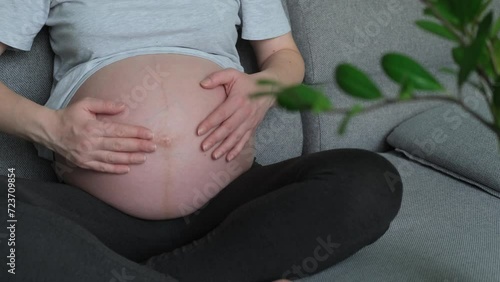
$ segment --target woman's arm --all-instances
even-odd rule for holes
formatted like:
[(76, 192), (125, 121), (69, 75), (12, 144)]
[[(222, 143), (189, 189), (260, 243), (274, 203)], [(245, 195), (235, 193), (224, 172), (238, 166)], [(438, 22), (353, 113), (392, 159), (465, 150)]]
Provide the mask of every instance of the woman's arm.
[(270, 39), (264, 40), (250, 41), (255, 53), (259, 67), (261, 71), (253, 75), (254, 77), (273, 78), (284, 85), (300, 84), (303, 81), (305, 73), (305, 66), (303, 58), (290, 32), (285, 35)]
[(275, 104), (275, 97), (267, 96), (251, 101), (247, 95), (254, 93), (272, 91), (271, 86), (256, 85), (259, 79), (271, 79), (279, 81), (282, 85), (300, 84), (303, 80), (305, 71), (303, 59), (290, 33), (286, 34), (275, 38), (265, 40), (251, 41), (261, 71), (252, 75), (248, 75), (233, 69), (227, 69), (213, 73), (201, 82), (202, 87), (210, 89), (223, 85), (227, 91), (228, 99), (216, 109), (206, 118), (200, 124), (197, 131), (199, 136), (203, 135), (212, 129), (216, 128), (201, 144), (202, 150), (207, 151), (217, 143), (223, 141), (213, 153), (212, 158), (217, 159), (227, 153), (226, 159), (230, 161), (241, 152), (245, 145), (250, 139), (270, 108)]
[[(67, 108), (56, 111), (40, 105), (16, 93), (0, 82), (0, 131), (34, 142), (41, 144), (69, 159), (79, 167), (112, 173), (125, 173), (129, 171), (128, 164), (136, 164), (143, 163), (145, 159), (145, 152), (153, 152), (155, 145), (151, 140), (153, 136), (151, 131), (144, 127), (101, 122), (97, 120), (97, 114), (117, 114), (125, 110), (125, 105), (118, 105), (114, 103), (96, 99), (85, 99), (74, 104)], [(6, 45), (0, 42), (0, 56), (6, 49)]]

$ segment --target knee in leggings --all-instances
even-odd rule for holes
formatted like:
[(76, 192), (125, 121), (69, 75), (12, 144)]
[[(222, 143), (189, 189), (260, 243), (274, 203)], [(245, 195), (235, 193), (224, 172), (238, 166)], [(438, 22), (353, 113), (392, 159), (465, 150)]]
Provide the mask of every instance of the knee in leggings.
[[(392, 163), (382, 156), (374, 152), (362, 149), (333, 149), (320, 152), (315, 157), (314, 162), (318, 163), (322, 163), (323, 167), (327, 167), (333, 171), (337, 175), (337, 179), (347, 179), (351, 187), (356, 190), (357, 196), (371, 199), (366, 199), (367, 206), (370, 202), (374, 207), (366, 207), (379, 210), (389, 223), (397, 214), (401, 205), (403, 184), (399, 173)], [(337, 184), (334, 183), (333, 190)]]
[(392, 221), (399, 211), (401, 205), (403, 186), (402, 180), (399, 172), (391, 162), (379, 154), (370, 151), (359, 149), (355, 149), (352, 154), (356, 156), (361, 162), (360, 166), (361, 166), (364, 173), (363, 177), (367, 177), (366, 182), (369, 183), (373, 183), (373, 185), (367, 185), (365, 189), (370, 189), (371, 193), (369, 194), (379, 201), (377, 201), (379, 208), (383, 210), (389, 222)]

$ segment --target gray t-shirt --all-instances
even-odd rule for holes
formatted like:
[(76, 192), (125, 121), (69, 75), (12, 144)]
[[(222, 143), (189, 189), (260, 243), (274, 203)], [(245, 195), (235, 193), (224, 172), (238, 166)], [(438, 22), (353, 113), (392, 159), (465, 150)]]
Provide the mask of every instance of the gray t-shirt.
[(54, 67), (54, 80), (51, 95), (45, 106), (54, 109), (65, 108), (80, 85), (90, 76), (104, 66), (125, 58), (141, 54), (170, 53), (192, 55), (211, 60), (224, 68), (231, 67), (243, 71), (236, 48), (237, 28), (241, 28), (242, 39), (259, 40), (277, 37), (290, 31), (290, 26), (282, 5), (281, 0), (48, 0), (0, 0), (0, 41), (14, 49), (29, 51), (35, 37), (44, 25), (49, 26), (51, 46), (55, 54)]

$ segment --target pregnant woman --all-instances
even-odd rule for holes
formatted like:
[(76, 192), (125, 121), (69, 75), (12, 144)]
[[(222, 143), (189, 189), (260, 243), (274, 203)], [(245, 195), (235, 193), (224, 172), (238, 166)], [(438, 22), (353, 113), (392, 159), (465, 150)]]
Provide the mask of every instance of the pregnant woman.
[[(73, 224), (85, 227), (116, 253), (180, 281), (270, 281), (274, 279), (296, 279), (322, 270), (344, 259), (382, 236), (399, 210), (402, 191), (401, 181), (389, 181), (399, 174), (390, 163), (376, 154), (360, 150), (331, 150), (298, 157), (263, 167), (255, 161), (254, 138), (255, 131), (274, 102), (270, 97), (249, 101), (248, 94), (271, 89), (256, 84), (257, 79), (275, 79), (286, 85), (300, 83), (304, 76), (304, 63), (291, 34), (290, 27), (280, 0), (140, 1), (66, 0), (33, 0), (29, 1), (8, 1), (0, 5), (0, 53), (8, 49), (29, 51), (35, 36), (45, 24), (50, 27), (51, 46), (55, 54), (53, 89), (45, 108), (23, 98), (0, 83), (0, 130), (34, 142), (41, 157), (51, 160), (62, 184), (38, 184), (20, 181), (21, 201), (49, 209), (59, 206), (58, 215), (72, 220), (57, 228), (69, 228)], [(243, 72), (236, 48), (239, 28), (243, 39), (250, 40), (261, 71), (250, 75)], [(84, 261), (88, 266), (97, 265), (105, 252), (98, 249)], [(302, 268), (303, 261), (315, 257), (314, 267)], [(68, 277), (53, 276), (51, 281), (70, 281)], [(55, 258), (51, 253), (51, 260), (65, 260), (64, 252)], [(61, 239), (70, 243), (72, 237)]]

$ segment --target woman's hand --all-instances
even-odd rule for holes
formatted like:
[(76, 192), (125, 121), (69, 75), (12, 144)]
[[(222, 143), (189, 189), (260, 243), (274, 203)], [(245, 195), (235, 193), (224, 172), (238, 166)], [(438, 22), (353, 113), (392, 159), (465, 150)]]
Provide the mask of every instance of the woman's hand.
[(56, 111), (50, 123), (47, 135), (51, 138), (45, 145), (61, 155), (79, 167), (109, 173), (122, 174), (130, 171), (129, 164), (140, 164), (146, 161), (146, 153), (155, 152), (156, 146), (152, 141), (154, 132), (141, 126), (136, 126), (102, 121), (97, 118), (97, 114), (115, 115), (125, 111), (125, 104), (91, 98), (85, 98), (63, 109)]
[(224, 141), (213, 151), (212, 158), (217, 159), (228, 152), (226, 160), (230, 161), (236, 157), (242, 150), (266, 115), (266, 113), (273, 104), (273, 98), (266, 97), (261, 99), (250, 100), (248, 96), (252, 93), (257, 92), (256, 76), (243, 73), (235, 69), (225, 69), (211, 74), (199, 84), (206, 89), (212, 89), (219, 86), (224, 86), (228, 98), (220, 105), (206, 118), (202, 121), (198, 127), (197, 133), (200, 137), (212, 129), (216, 128), (202, 143), (202, 150), (207, 151), (220, 141)]

